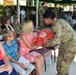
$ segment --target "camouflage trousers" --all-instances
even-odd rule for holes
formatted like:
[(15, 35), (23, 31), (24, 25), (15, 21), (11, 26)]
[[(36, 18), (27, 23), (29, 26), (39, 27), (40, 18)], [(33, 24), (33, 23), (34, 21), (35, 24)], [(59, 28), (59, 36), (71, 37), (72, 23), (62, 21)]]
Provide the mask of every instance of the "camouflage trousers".
[(40, 25), (40, 29), (43, 29), (44, 27), (43, 17), (41, 15), (40, 17), (40, 21), (39, 19)]
[[(74, 56), (75, 56), (74, 49), (66, 50), (61, 50), (60, 48), (58, 57), (57, 68), (58, 74), (56, 75), (69, 75), (70, 65), (73, 60)], [(76, 51), (76, 48), (75, 49)]]

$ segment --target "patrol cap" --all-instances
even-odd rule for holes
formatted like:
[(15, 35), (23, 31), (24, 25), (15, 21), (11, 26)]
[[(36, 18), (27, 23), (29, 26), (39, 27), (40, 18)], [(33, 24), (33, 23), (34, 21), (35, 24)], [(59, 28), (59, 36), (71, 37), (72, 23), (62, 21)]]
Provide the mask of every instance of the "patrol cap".
[(14, 15), (14, 18), (18, 18), (18, 16), (16, 15)]
[(43, 18), (51, 18), (53, 20), (55, 17), (55, 13), (51, 11), (47, 11), (43, 14)]

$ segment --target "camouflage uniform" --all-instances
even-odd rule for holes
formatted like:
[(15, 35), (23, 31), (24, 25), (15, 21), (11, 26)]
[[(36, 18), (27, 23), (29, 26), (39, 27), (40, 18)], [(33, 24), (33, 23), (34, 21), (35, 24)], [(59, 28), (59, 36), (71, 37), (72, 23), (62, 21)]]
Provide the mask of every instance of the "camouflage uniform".
[(39, 17), (40, 25), (40, 29), (44, 28), (43, 16), (44, 12), (45, 14), (45, 10), (42, 6), (39, 10)]
[(52, 28), (55, 34), (55, 37), (52, 39), (54, 40), (48, 41), (48, 45), (46, 46), (55, 46), (59, 41), (60, 43), (59, 53), (57, 65), (58, 75), (68, 75), (69, 73), (69, 71), (70, 65), (76, 53), (76, 35), (74, 31), (71, 27), (66, 21), (62, 19), (57, 19), (59, 20), (54, 20), (54, 26), (53, 24)]
[(1, 26), (2, 24), (0, 22), (0, 35), (2, 35), (2, 30)]
[(18, 37), (22, 31), (22, 27), (21, 23), (17, 22), (16, 24), (15, 21), (12, 25), (12, 26), (14, 29), (17, 35)]
[(55, 8), (51, 11), (55, 13), (56, 17), (58, 17), (58, 12), (59, 12), (58, 8)]

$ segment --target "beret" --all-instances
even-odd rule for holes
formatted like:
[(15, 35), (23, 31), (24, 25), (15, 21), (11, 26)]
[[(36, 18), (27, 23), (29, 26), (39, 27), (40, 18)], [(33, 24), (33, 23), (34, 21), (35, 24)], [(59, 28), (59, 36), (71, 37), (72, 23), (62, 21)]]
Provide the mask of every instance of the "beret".
[(51, 11), (48, 11), (43, 14), (43, 18), (55, 18), (55, 13)]

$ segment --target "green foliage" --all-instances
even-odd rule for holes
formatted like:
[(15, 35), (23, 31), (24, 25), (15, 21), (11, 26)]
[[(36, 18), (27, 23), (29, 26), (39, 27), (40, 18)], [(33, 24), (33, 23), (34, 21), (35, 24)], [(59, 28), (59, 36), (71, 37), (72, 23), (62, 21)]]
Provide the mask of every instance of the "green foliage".
[(2, 18), (5, 14), (5, 7), (7, 6), (3, 5), (0, 5), (0, 24), (2, 22)]
[(0, 9), (0, 17), (2, 17), (2, 9)]

